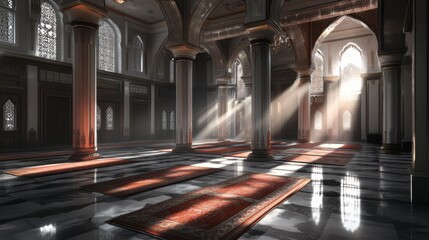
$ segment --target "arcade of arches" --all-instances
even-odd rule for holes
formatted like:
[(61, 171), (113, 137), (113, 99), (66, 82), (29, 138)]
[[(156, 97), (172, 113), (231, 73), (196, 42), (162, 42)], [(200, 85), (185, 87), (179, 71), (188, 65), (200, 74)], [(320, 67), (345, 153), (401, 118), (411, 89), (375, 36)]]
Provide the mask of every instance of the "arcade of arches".
[[(424, 0), (399, 0), (394, 3), (384, 0), (319, 0), (311, 1), (289, 0), (127, 0), (0, 0), (0, 167), (0, 210), (0, 232), (12, 239), (30, 238), (36, 232), (44, 239), (147, 239), (146, 235), (110, 225), (107, 220), (171, 198), (177, 195), (252, 172), (311, 179), (310, 183), (275, 208), (251, 228), (243, 232), (242, 239), (429, 239), (429, 194), (429, 168), (428, 27), (428, 3)], [(122, 198), (82, 191), (81, 186), (173, 166), (175, 164), (220, 168), (224, 171)], [(23, 177), (10, 174), (9, 170), (63, 163), (78, 163), (107, 158), (131, 159), (134, 163), (62, 173), (41, 178)], [(340, 165), (332, 162), (346, 156), (352, 156)], [(70, 230), (81, 227), (82, 232)]]

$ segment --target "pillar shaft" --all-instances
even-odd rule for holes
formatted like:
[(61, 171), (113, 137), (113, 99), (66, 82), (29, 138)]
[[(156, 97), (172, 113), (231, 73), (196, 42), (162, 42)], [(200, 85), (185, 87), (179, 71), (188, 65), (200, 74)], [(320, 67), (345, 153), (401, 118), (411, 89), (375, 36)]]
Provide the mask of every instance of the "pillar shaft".
[(184, 151), (192, 148), (192, 77), (193, 59), (187, 58), (180, 58), (175, 60), (176, 86), (176, 144), (175, 151)]
[(247, 159), (254, 160), (271, 159), (269, 152), (271, 145), (270, 111), (271, 93), (271, 57), (270, 42), (266, 40), (253, 40), (251, 43), (251, 55), (252, 77), (252, 110), (251, 114), (252, 118), (252, 133), (251, 146), (252, 152)]
[(97, 26), (90, 24), (86, 25), (81, 23), (73, 26), (73, 50), (74, 54), (73, 63), (73, 146), (74, 154), (69, 158), (76, 160), (85, 160), (98, 158), (97, 147), (96, 107), (97, 91), (97, 68), (96, 64), (97, 60), (96, 50), (97, 36)]
[(298, 89), (298, 142), (310, 142), (310, 89), (311, 77), (308, 73), (304, 74), (298, 73), (299, 88)]
[(382, 152), (391, 153), (399, 152), (401, 147), (401, 73), (402, 53), (397, 55), (386, 55), (380, 57), (383, 77), (383, 141)]
[(192, 93), (193, 71), (193, 61), (195, 58), (197, 53), (202, 50), (197, 47), (187, 43), (181, 43), (177, 44), (171, 45), (169, 47), (173, 53), (175, 60), (175, 71), (176, 93), (176, 145), (173, 151), (176, 152), (188, 152), (192, 150)]
[(422, 204), (429, 205), (429, 196), (428, 192), (429, 186), (429, 133), (429, 101), (428, 92), (429, 66), (427, 56), (429, 39), (427, 34), (429, 30), (428, 5), (427, 1), (421, 0), (416, 0), (414, 3), (414, 27), (412, 37), (414, 41), (414, 46), (413, 53), (414, 57), (413, 62), (413, 95), (412, 100), (413, 110), (413, 165), (411, 171), (411, 200), (413, 204)]

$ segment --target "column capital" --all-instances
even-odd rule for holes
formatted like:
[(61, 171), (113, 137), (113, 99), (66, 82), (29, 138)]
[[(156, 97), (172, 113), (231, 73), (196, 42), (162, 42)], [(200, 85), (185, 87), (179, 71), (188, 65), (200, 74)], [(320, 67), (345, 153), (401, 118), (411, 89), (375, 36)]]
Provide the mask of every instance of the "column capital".
[(379, 56), (381, 68), (398, 67), (400, 67), (401, 66), (403, 61), (404, 55), (406, 51), (405, 49), (401, 49), (401, 50), (385, 52), (378, 52)]
[(232, 75), (228, 74), (220, 77), (216, 77), (216, 82), (218, 86), (222, 86), (227, 85), (231, 78), (231, 76)]
[(73, 1), (73, 2), (62, 5), (62, 9), (67, 18), (69, 23), (73, 26), (78, 25), (82, 25), (97, 28), (99, 24), (100, 20), (104, 18), (106, 13), (106, 10), (97, 6), (91, 5), (85, 2), (77, 1)]
[(274, 37), (278, 34), (282, 34), (282, 31), (278, 24), (277, 24), (270, 20), (266, 20), (258, 22), (248, 23), (244, 25), (245, 29), (248, 33), (248, 37), (251, 44), (257, 42), (267, 42), (270, 44), (274, 41)]
[(167, 43), (167, 48), (172, 51), (173, 54), (175, 59), (188, 59), (192, 61), (194, 60), (197, 54), (203, 51), (203, 49), (195, 45), (188, 43)]
[(298, 75), (297, 78), (301, 80), (311, 80), (311, 75), (313, 71), (314, 70), (310, 67), (297, 67), (299, 68), (294, 68), (294, 70), (297, 74)]

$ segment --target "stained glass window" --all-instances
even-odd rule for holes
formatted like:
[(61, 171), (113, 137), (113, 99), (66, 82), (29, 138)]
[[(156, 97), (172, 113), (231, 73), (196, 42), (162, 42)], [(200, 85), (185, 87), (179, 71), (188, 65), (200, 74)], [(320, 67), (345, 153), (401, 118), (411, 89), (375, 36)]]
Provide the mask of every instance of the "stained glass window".
[(116, 36), (114, 31), (111, 25), (105, 21), (100, 24), (98, 35), (98, 54), (99, 58), (98, 61), (98, 65), (99, 69), (113, 72), (115, 71), (116, 51), (115, 44), (116, 40)]
[(96, 120), (97, 130), (100, 130), (101, 126), (101, 108), (97, 105)]
[(174, 109), (170, 114), (170, 130), (174, 130), (175, 128), (175, 114)]
[(6, 101), (3, 106), (3, 120), (4, 124), (3, 129), (5, 131), (15, 131), (16, 129), (16, 115), (15, 106), (10, 99)]
[(114, 128), (114, 112), (112, 107), (111, 106), (108, 106), (107, 110), (106, 108), (106, 130), (113, 130)]
[(37, 47), (37, 56), (49, 59), (56, 59), (57, 53), (57, 20), (56, 13), (52, 5), (44, 1), (41, 5), (41, 14), (40, 21), (38, 26)]
[(166, 130), (167, 128), (167, 115), (165, 110), (163, 111), (162, 112), (162, 118), (161, 120), (162, 130)]
[(11, 0), (0, 0), (0, 41), (2, 42), (11, 43), (15, 43), (15, 1)]
[(361, 52), (354, 44), (349, 44), (344, 50), (341, 55), (341, 93), (345, 94), (350, 93), (360, 93), (362, 88), (361, 70), (362, 66), (362, 59)]
[(312, 94), (323, 93), (324, 88), (323, 87), (323, 56), (319, 50), (317, 50), (315, 55), (314, 60), (315, 69), (312, 74), (311, 77), (311, 92)]
[(132, 57), (133, 69), (134, 71), (143, 72), (144, 70), (144, 46), (142, 41), (140, 37), (139, 36), (135, 36), (137, 37), (134, 37), (132, 51)]
[(345, 111), (343, 114), (343, 129), (346, 130), (350, 130), (351, 128), (351, 113), (349, 111)]
[(323, 124), (322, 113), (320, 111), (316, 111), (315, 115), (314, 116), (314, 129), (317, 130), (322, 130), (322, 122)]

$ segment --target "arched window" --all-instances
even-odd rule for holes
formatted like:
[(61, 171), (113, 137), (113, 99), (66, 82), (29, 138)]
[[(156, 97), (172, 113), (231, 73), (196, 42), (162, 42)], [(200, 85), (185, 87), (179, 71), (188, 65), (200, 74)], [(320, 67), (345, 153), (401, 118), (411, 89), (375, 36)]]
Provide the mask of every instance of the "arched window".
[(101, 108), (97, 105), (96, 120), (97, 130), (100, 130), (101, 126)]
[(140, 72), (144, 72), (144, 47), (143, 42), (139, 36), (135, 36), (133, 40), (132, 52), (132, 56), (133, 70), (136, 71)]
[(351, 130), (351, 113), (349, 111), (345, 111), (343, 114), (343, 130)]
[(169, 73), (170, 73), (169, 77), (169, 81), (170, 83), (174, 83), (175, 71), (175, 67), (174, 58), (172, 58), (169, 63)]
[(311, 93), (314, 94), (323, 93), (324, 88), (323, 87), (324, 82), (323, 81), (323, 56), (320, 50), (317, 50), (315, 55), (314, 60), (315, 69), (311, 75)]
[(116, 53), (116, 45), (115, 47), (116, 39), (116, 35), (111, 25), (107, 21), (103, 21), (99, 27), (98, 36), (98, 68), (102, 70), (113, 72), (115, 71)]
[(114, 112), (112, 106), (108, 106), (108, 108), (106, 110), (106, 130), (113, 130), (114, 128)]
[(175, 128), (175, 114), (174, 109), (170, 114), (170, 130), (174, 130)]
[(242, 78), (243, 74), (243, 67), (241, 61), (237, 60), (235, 64), (235, 73), (234, 75), (235, 81), (234, 81), (237, 85), (237, 99), (244, 99), (245, 97), (245, 84)]
[(57, 57), (57, 18), (56, 13), (52, 5), (47, 2), (43, 2), (41, 5), (41, 14), (40, 21), (38, 25), (37, 42), (37, 50), (36, 55), (45, 58), (55, 60)]
[(10, 43), (15, 43), (15, 12), (16, 14), (15, 7), (15, 1), (13, 0), (0, 0), (0, 40), (1, 42)]
[(165, 110), (163, 110), (162, 113), (161, 126), (162, 124), (162, 130), (166, 130), (167, 128), (167, 115)]
[(341, 94), (354, 93), (360, 93), (362, 88), (361, 70), (362, 68), (362, 56), (361, 52), (356, 45), (349, 43), (344, 49), (341, 54)]
[(314, 117), (314, 129), (317, 130), (322, 130), (323, 126), (322, 128), (323, 124), (322, 126), (323, 121), (322, 114), (320, 111), (316, 111)]
[(6, 131), (15, 131), (16, 129), (16, 111), (15, 106), (9, 98), (4, 104), (3, 107), (3, 130)]

